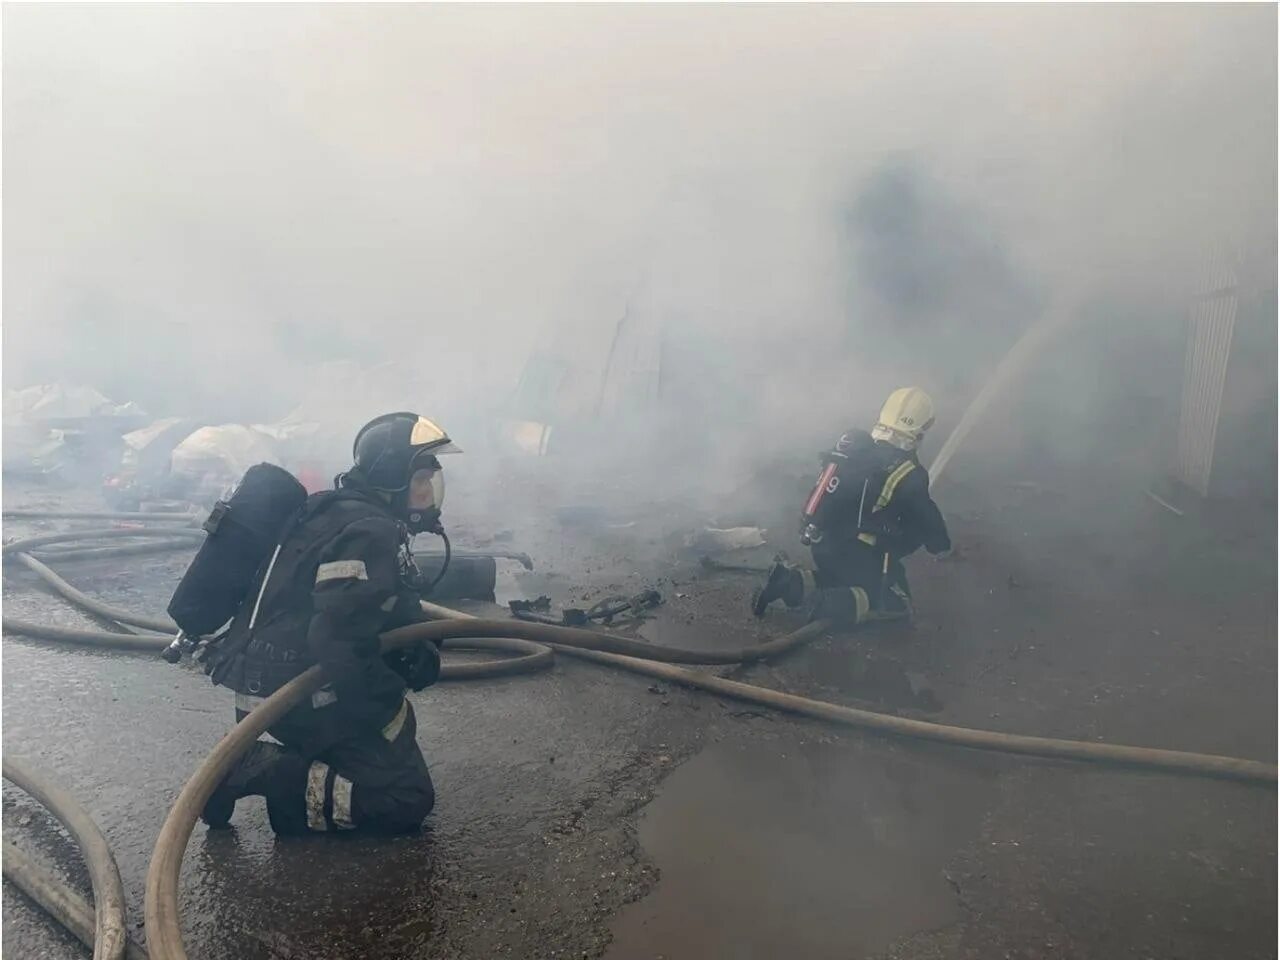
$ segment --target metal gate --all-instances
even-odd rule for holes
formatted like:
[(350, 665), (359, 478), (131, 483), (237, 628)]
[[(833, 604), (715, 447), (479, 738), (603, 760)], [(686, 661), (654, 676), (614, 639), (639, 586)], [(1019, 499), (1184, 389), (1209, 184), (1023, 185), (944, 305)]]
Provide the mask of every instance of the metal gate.
[(1174, 473), (1176, 479), (1202, 496), (1208, 496), (1212, 472), (1215, 443), (1238, 305), (1239, 252), (1232, 245), (1223, 245), (1209, 257), (1191, 303), (1175, 468)]

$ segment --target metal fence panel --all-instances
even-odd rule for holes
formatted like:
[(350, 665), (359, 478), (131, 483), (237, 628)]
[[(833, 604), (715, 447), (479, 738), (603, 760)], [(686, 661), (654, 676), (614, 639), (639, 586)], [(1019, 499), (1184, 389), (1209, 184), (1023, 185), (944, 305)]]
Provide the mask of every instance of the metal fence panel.
[(1213, 464), (1214, 450), (1238, 304), (1238, 251), (1225, 244), (1209, 258), (1192, 302), (1188, 322), (1188, 336), (1175, 469), (1175, 478), (1202, 496), (1208, 496)]

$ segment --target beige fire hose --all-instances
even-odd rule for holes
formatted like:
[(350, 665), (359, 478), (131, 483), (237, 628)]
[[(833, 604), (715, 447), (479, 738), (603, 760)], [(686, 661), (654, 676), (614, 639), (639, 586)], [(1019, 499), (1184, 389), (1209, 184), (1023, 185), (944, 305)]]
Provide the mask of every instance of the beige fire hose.
[(33, 572), (68, 601), (104, 619), (145, 628), (171, 635), (163, 640), (166, 644), (179, 627), (170, 619), (140, 615), (105, 604), (85, 594), (60, 577), (45, 564), (26, 553), (19, 552), (13, 555), (16, 560)]
[(5, 555), (18, 552), (28, 552), (34, 548), (54, 544), (90, 540), (107, 539), (160, 538), (166, 540), (181, 538), (196, 541), (203, 541), (207, 535), (201, 530), (189, 530), (178, 528), (137, 528), (125, 527), (83, 531), (58, 533), (36, 536), (5, 544), (0, 549), (0, 554)]
[[(124, 956), (127, 942), (123, 888), (117, 865), (105, 838), (92, 818), (68, 793), (6, 750), (3, 759), (3, 777), (18, 786), (47, 808), (74, 838), (87, 864), (94, 897), (93, 947), (95, 960), (119, 960)], [(4, 870), (10, 870), (7, 855)]]
[[(851, 727), (981, 749), (1052, 758), (1100, 762), (1193, 775), (1230, 778), (1273, 787), (1278, 773), (1274, 765), (1240, 759), (1164, 750), (1022, 736), (956, 727), (884, 715), (786, 694), (677, 667), (588, 649), (599, 643), (600, 633), (519, 621), (483, 620), (425, 602), (424, 609), (431, 615), (448, 614), (448, 620), (402, 628), (383, 635), (384, 651), (415, 641), (496, 633), (544, 642), (565, 653), (777, 709)], [(222, 739), (183, 788), (160, 832), (147, 875), (144, 913), (151, 955), (156, 960), (186, 960), (178, 912), (178, 883), (182, 857), (201, 810), (218, 783), (256, 739), (301, 700), (315, 692), (326, 680), (320, 667), (313, 667), (271, 695)], [(568, 642), (549, 641), (555, 635)], [(827, 624), (810, 624), (819, 631)]]
[[(844, 725), (890, 734), (980, 749), (1058, 759), (1094, 761), (1170, 772), (1276, 784), (1277, 766), (1256, 761), (1199, 753), (1010, 734), (934, 723), (853, 708), (789, 694), (659, 662), (660, 657), (645, 659), (608, 653), (578, 634), (600, 636), (587, 631), (558, 627), (545, 628), (565, 635), (562, 643), (544, 632), (536, 638), (562, 653), (784, 711)], [(423, 602), (424, 609), (430, 616), (450, 618), (433, 625), (437, 630), (420, 634), (429, 640), (438, 635), (455, 636), (502, 629), (507, 621), (485, 621), (445, 607)], [(760, 648), (773, 647), (775, 654), (789, 650), (827, 630), (831, 624), (819, 621)]]
[[(5, 633), (22, 635), (55, 641), (124, 650), (147, 650), (159, 652), (168, 646), (178, 627), (166, 618), (142, 616), (101, 602), (77, 589), (51, 569), (28, 554), (18, 552), (10, 555), (29, 569), (67, 601), (105, 620), (163, 631), (167, 635), (119, 633), (39, 624), (12, 618), (3, 618), (2, 628)], [(462, 680), (481, 679), (530, 672), (551, 667), (554, 652), (547, 646), (515, 638), (493, 637), (477, 638), (468, 641), (449, 643), (449, 648), (490, 653), (512, 654), (501, 659), (477, 662), (444, 664), (441, 671), (441, 680)]]
[[(384, 650), (419, 640), (440, 640), (448, 648), (499, 648), (527, 654), (504, 662), (445, 665), (441, 678), (459, 678), (517, 672), (550, 664), (551, 650), (767, 707), (859, 729), (980, 749), (1055, 759), (1097, 762), (1189, 775), (1234, 779), (1273, 788), (1278, 774), (1274, 765), (1235, 758), (1167, 750), (1025, 736), (958, 727), (881, 714), (791, 695), (655, 661), (695, 663), (743, 663), (780, 655), (823, 633), (829, 625), (821, 620), (777, 640), (735, 651), (701, 652), (653, 646), (632, 639), (586, 630), (513, 620), (485, 620), (424, 601), (423, 610), (440, 621), (411, 626), (383, 635)], [(160, 832), (148, 872), (144, 908), (151, 956), (163, 960), (186, 958), (178, 918), (178, 884), (181, 861), (197, 818), (212, 791), (253, 741), (297, 703), (326, 682), (319, 667), (311, 669), (274, 693), (224, 737), (183, 788)], [(166, 638), (138, 637), (41, 627), (6, 620), (4, 630), (39, 635), (78, 634), (78, 642), (164, 642)], [(85, 595), (65, 584), (64, 596), (76, 603)]]
[(48, 519), (144, 521), (197, 523), (203, 515), (198, 512), (107, 512), (20, 510), (3, 510), (3, 519)]
[[(94, 952), (96, 943), (95, 910), (85, 899), (36, 861), (10, 840), (3, 841), (3, 875), (89, 949)], [(130, 938), (125, 944), (124, 960), (148, 960), (148, 953)]]

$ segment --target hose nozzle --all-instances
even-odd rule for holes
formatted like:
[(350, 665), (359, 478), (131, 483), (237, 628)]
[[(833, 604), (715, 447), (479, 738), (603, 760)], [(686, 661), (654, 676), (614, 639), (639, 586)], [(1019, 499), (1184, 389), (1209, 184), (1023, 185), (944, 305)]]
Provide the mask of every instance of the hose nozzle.
[(174, 640), (161, 652), (160, 656), (168, 663), (177, 664), (187, 654), (194, 650), (200, 639), (190, 637), (180, 630)]

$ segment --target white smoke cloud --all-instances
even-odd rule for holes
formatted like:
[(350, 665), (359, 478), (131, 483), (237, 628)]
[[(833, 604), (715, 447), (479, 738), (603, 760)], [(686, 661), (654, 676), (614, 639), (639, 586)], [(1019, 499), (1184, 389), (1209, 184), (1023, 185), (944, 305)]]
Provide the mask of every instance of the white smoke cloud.
[[(672, 367), (705, 368), (713, 391), (675, 419), (713, 429), (718, 450), (748, 458), (766, 435), (818, 433), (873, 413), (883, 388), (921, 378), (953, 405), (1044, 301), (1107, 292), (1156, 303), (1181, 285), (1209, 239), (1227, 233), (1251, 244), (1275, 244), (1275, 8), (1263, 6), (951, 6), (27, 5), (4, 10), (4, 375), (12, 387), (63, 376), (163, 411), (264, 420), (290, 409), (311, 364), (333, 359), (400, 363), (417, 406), (436, 414), (493, 409), (512, 392), (531, 350), (559, 350), (586, 370), (597, 369), (629, 300), (654, 328), (671, 328)], [(897, 249), (850, 219), (878, 183), (904, 176), (923, 199), (918, 221)], [(900, 261), (934, 297), (926, 311), (867, 282), (875, 260)]]

